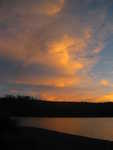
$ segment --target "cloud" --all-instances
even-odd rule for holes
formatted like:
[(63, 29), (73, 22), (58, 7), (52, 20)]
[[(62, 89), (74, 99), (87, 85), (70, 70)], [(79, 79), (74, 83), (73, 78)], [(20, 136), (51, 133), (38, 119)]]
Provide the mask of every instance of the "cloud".
[[(47, 1), (43, 0), (28, 0), (26, 4), (26, 0), (21, 0), (19, 1), (15, 0), (11, 0), (10, 2), (7, 0), (2, 0), (0, 1), (1, 3), (1, 11), (0, 9), (1, 13), (5, 16), (3, 17), (8, 18), (10, 14), (11, 16), (12, 14), (12, 17), (16, 15), (18, 18), (18, 16), (22, 17), (24, 16), (29, 17), (27, 16), (35, 15), (54, 16), (61, 12), (64, 6), (65, 2), (65, 0), (45, 0)], [(1, 16), (3, 18), (2, 14)]]
[[(91, 64), (91, 61), (93, 60), (86, 59), (84, 55), (87, 51), (85, 52), (84, 49), (87, 45), (87, 41), (90, 39), (87, 36), (86, 31), (83, 38), (75, 37), (73, 37), (66, 34), (59, 38), (52, 39), (51, 42), (48, 38), (43, 44), (44, 48), (43, 50), (39, 48), (39, 49), (37, 48), (42, 46), (40, 42), (38, 46), (39, 47), (35, 47), (36, 51), (34, 51), (31, 49), (27, 54), (26, 51), (27, 50), (26, 48), (23, 52), (22, 58), (21, 59), (21, 55), (18, 54), (17, 57), (11, 55), (12, 59), (15, 58), (19, 61), (19, 60), (24, 62), (24, 69), (28, 67), (30, 65), (35, 65), (35, 66), (40, 64), (43, 68), (44, 69), (49, 68), (47, 72), (46, 70), (46, 75), (45, 77), (42, 73), (39, 77), (39, 73), (34, 74), (34, 73), (31, 75), (23, 73), (18, 76), (16, 83), (23, 83), (21, 82), (28, 84), (26, 83), (41, 85), (49, 85), (58, 87), (62, 87), (73, 86), (77, 85), (81, 83), (81, 80), (84, 80), (84, 77), (77, 75), (78, 72), (84, 70), (84, 69), (88, 69)], [(54, 70), (55, 74), (48, 74), (49, 71), (50, 73), (50, 69)], [(79, 53), (81, 55), (83, 55), (78, 58)], [(15, 53), (12, 53), (16, 55), (16, 50)], [(39, 69), (37, 68), (36, 68), (37, 70)], [(30, 51), (30, 55), (29, 53)]]
[[(26, 4), (25, 0), (16, 1), (12, 0), (10, 1), (5, 0), (2, 5), (2, 9), (0, 11), (0, 57), (3, 58), (3, 66), (2, 70), (6, 74), (3, 78), (3, 74), (1, 71), (1, 75), (5, 82), (12, 83), (16, 86), (22, 84), (35, 86), (42, 86), (60, 89), (70, 88), (72, 92), (69, 96), (67, 93), (65, 97), (65, 92), (59, 94), (60, 91), (52, 94), (49, 90), (43, 92), (41, 87), (42, 92), (37, 92), (37, 90), (31, 91), (31, 93), (36, 93), (34, 94), (49, 99), (60, 99), (58, 98), (66, 99), (70, 98), (71, 99), (77, 98), (78, 99), (89, 99), (98, 97), (96, 91), (93, 93), (90, 92), (90, 88), (94, 86), (94, 90), (97, 87), (95, 82), (94, 76), (97, 77), (95, 73), (92, 77), (92, 71), (94, 66), (99, 63), (100, 59), (99, 55), (108, 43), (109, 35), (111, 35), (112, 27), (112, 23), (106, 20), (108, 14), (107, 13), (109, 7), (101, 2), (96, 2), (99, 3), (97, 7), (93, 0), (91, 1), (87, 0), (82, 3), (78, 0), (76, 1), (72, 0), (68, 1), (64, 0), (46, 0), (48, 1), (40, 0), (28, 0)], [(101, 80), (98, 89), (100, 84), (105, 87), (109, 87), (109, 82), (106, 80)], [(78, 88), (83, 87), (83, 89), (75, 93), (74, 88)], [(18, 89), (10, 88), (13, 93), (20, 91)], [(88, 87), (89, 88), (85, 95), (85, 93), (82, 92)], [(30, 93), (28, 89), (23, 92)], [(8, 69), (8, 64), (10, 64), (10, 69)]]
[(108, 80), (104, 79), (103, 78), (100, 82), (101, 85), (108, 88), (108, 87), (112, 89), (113, 87), (113, 83)]
[(64, 5), (64, 0), (47, 0), (46, 2), (44, 1), (41, 3), (40, 4), (38, 7), (39, 8), (39, 12), (46, 15), (51, 16), (53, 16), (59, 13), (62, 9)]
[(101, 85), (105, 86), (106, 87), (110, 86), (110, 84), (108, 80), (103, 79), (103, 80), (100, 81)]
[(108, 93), (104, 95), (99, 97), (98, 99), (97, 97), (98, 101), (105, 102), (109, 101), (110, 102), (111, 101), (112, 103), (113, 99), (113, 93)]

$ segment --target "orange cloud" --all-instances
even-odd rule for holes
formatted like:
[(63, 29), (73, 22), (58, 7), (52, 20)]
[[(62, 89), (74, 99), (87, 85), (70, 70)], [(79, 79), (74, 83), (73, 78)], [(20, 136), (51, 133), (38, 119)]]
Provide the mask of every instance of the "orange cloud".
[[(88, 43), (91, 39), (92, 34), (91, 33), (91, 29), (85, 29), (82, 36), (78, 36), (69, 34), (63, 34), (59, 37), (55, 36), (51, 39), (48, 35), (48, 33), (46, 39), (45, 37), (45, 33), (42, 32), (42, 36), (45, 42), (41, 42), (40, 38), (35, 39), (33, 38), (31, 33), (27, 32), (25, 32), (23, 36), (20, 33), (17, 37), (8, 39), (7, 44), (5, 39), (2, 39), (2, 42), (0, 42), (0, 48), (1, 46), (0, 53), (1, 55), (6, 56), (10, 58), (18, 61), (23, 62), (23, 66), (26, 67), (30, 65), (39, 64), (44, 66), (42, 67), (48, 68), (57, 72), (57, 75), (52, 75), (44, 77), (43, 75), (39, 76), (38, 74), (30, 76), (29, 75), (29, 74), (24, 76), (21, 72), (18, 77), (16, 83), (21, 83), (39, 85), (43, 85), (58, 87), (68, 87), (79, 86), (79, 84), (89, 84), (89, 78), (87, 73), (91, 66), (95, 64), (95, 59), (85, 57), (87, 56), (89, 52), (87, 49)], [(84, 71), (84, 73), (82, 72), (80, 75), (80, 71)]]
[(53, 16), (59, 13), (62, 9), (64, 5), (64, 0), (47, 0), (43, 2), (39, 5), (39, 11), (42, 15), (43, 14), (50, 16)]
[[(11, 81), (17, 84), (25, 84), (48, 86), (59, 88), (63, 88), (67, 87), (71, 88), (73, 87), (88, 86), (90, 83), (90, 78), (88, 74), (88, 72), (93, 65), (97, 62), (94, 58), (90, 57), (92, 58), (87, 57), (89, 54), (89, 51), (87, 48), (92, 36), (91, 31), (90, 29), (85, 29), (82, 35), (82, 36), (73, 35), (66, 33), (59, 36), (55, 34), (51, 39), (49, 35), (42, 32), (42, 42), (41, 39), (37, 36), (34, 40), (33, 34), (29, 33), (30, 32), (25, 32), (24, 35), (19, 34), (17, 37), (8, 39), (6, 45), (6, 39), (2, 39), (0, 43), (0, 55), (2, 55), (11, 59), (18, 61), (23, 62), (23, 67), (27, 67), (30, 65), (41, 65), (45, 68), (49, 68), (49, 70), (53, 70), (58, 74), (51, 75), (51, 74), (44, 76), (42, 73), (42, 76), (39, 76), (38, 73), (34, 75), (25, 74), (25, 76), (21, 71), (15, 81)], [(71, 99), (72, 100), (78, 99), (79, 100), (90, 99), (95, 97), (90, 95), (92, 94), (85, 94), (81, 93), (77, 94), (70, 94), (61, 93), (63, 94), (54, 93), (50, 93), (46, 92), (42, 98), (49, 99), (59, 100), (60, 99), (67, 100)], [(37, 95), (35, 91), (33, 95)], [(93, 49), (91, 52), (90, 53), (93, 53)], [(38, 71), (38, 66), (37, 69)]]
[(70, 54), (71, 52), (70, 53), (72, 46), (74, 49), (75, 55), (76, 53), (76, 49), (79, 50), (85, 46), (86, 45), (82, 43), (81, 39), (77, 38), (79, 39), (66, 35), (62, 36), (64, 37), (57, 39), (59, 40), (49, 42), (48, 45), (48, 52), (49, 60), (51, 56), (51, 58), (54, 65), (55, 66), (59, 68), (61, 68), (67, 72), (67, 73), (72, 74), (77, 70), (82, 69), (84, 65), (83, 66), (82, 62), (78, 61), (79, 60), (74, 60)]
[(48, 91), (40, 93), (40, 98), (45, 100), (56, 101), (68, 101), (72, 102), (70, 101), (75, 101), (75, 100), (79, 102), (79, 101), (83, 101), (87, 102), (85, 101), (93, 102), (97, 101), (98, 103), (97, 99), (97, 95), (96, 97), (93, 92), (89, 92), (87, 91), (83, 92), (79, 91), (79, 92), (75, 90), (74, 94), (73, 92), (67, 92), (60, 90), (63, 92), (52, 92)]
[(25, 83), (23, 84), (38, 85), (48, 86), (60, 88), (69, 87), (73, 87), (71, 86), (76, 85), (80, 83), (80, 79), (79, 77), (67, 76), (55, 76), (57, 77), (53, 76), (55, 77), (49, 76), (50, 77), (46, 76), (46, 77), (41, 76), (41, 77), (36, 76), (28, 77), (30, 76), (26, 77), (28, 76), (25, 77), (21, 76), (23, 77), (19, 77), (16, 82), (17, 84), (21, 84)]
[(113, 102), (113, 93), (108, 93), (104, 95), (99, 97), (98, 99), (97, 97), (98, 101), (104, 102), (109, 101)]
[(100, 84), (106, 87), (110, 86), (110, 84), (108, 80), (103, 79), (103, 80), (100, 81)]
[[(90, 59), (86, 59), (84, 54), (88, 52), (84, 50), (87, 46), (87, 43), (90, 38), (88, 37), (90, 37), (88, 32), (85, 32), (82, 38), (79, 37), (71, 36), (65, 33), (62, 37), (53, 39), (49, 41), (48, 39), (44, 44), (44, 50), (41, 49), (41, 43), (39, 42), (34, 46), (37, 46), (33, 48), (37, 49), (35, 51), (31, 49), (31, 50), (25, 48), (20, 49), (20, 54), (17, 55), (16, 51), (10, 56), (15, 58), (18, 60), (22, 60), (24, 61), (24, 65), (39, 64), (43, 65), (44, 67), (48, 67), (54, 70), (58, 73), (58, 75), (54, 75), (53, 77), (51, 74), (49, 78), (48, 76), (44, 77), (43, 74), (41, 77), (37, 75), (29, 76), (29, 75), (24, 77), (23, 73), (22, 76), (18, 77), (16, 84), (17, 83), (22, 83), (38, 85), (45, 85), (57, 87), (70, 87), (78, 85), (83, 82), (85, 82), (82, 80), (87, 80), (87, 84), (89, 81), (88, 77), (85, 77), (81, 75), (77, 75), (78, 72), (84, 70), (85, 68), (85, 71), (93, 64)], [(78, 54), (80, 54), (80, 57), (78, 57)], [(12, 56), (16, 54), (16, 57)], [(59, 75), (59, 71), (60, 73), (61, 71), (61, 75)], [(22, 54), (22, 59), (21, 57)]]
[(40, 93), (39, 97), (43, 100), (55, 101), (58, 100), (57, 97), (58, 99), (57, 95), (52, 95), (52, 93)]

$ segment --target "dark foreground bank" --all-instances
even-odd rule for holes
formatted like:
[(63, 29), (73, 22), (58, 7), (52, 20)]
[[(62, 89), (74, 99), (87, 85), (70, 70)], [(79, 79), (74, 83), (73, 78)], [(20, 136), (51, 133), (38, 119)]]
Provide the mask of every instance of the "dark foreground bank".
[(53, 150), (77, 150), (81, 149), (92, 150), (98, 150), (96, 149), (103, 150), (112, 150), (113, 148), (113, 142), (102, 140), (88, 138), (74, 135), (65, 134), (47, 130), (45, 129), (33, 128), (21, 127), (17, 127), (15, 128), (11, 128), (10, 130), (8, 129), (4, 131), (1, 131), (0, 138), (0, 150), (5, 150), (3, 149), (12, 150), (44, 150), (48, 149)]

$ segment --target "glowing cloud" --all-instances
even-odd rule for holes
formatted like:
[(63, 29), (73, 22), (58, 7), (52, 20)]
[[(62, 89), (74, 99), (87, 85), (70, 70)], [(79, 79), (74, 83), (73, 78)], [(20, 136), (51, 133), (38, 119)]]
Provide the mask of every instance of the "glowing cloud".
[[(111, 3), (106, 1), (101, 1), (94, 3), (94, 0), (83, 0), (82, 4), (79, 0), (73, 1), (75, 0), (28, 0), (28, 3), (24, 0), (11, 0), (10, 2), (7, 0), (2, 0), (2, 6), (0, 10), (0, 58), (1, 76), (0, 83), (4, 83), (7, 92), (18, 93), (24, 91), (23, 93), (30, 93), (41, 97), (45, 99), (52, 99), (56, 100), (61, 99), (66, 100), (70, 99), (87, 100), (95, 99), (98, 101), (98, 97), (103, 97), (103, 99), (112, 98), (112, 94), (105, 95), (108, 87), (112, 90), (113, 86), (109, 81), (112, 81), (112, 71), (111, 66), (105, 67), (103, 63), (105, 58), (109, 59), (112, 55), (112, 45), (113, 31), (113, 22), (110, 17), (112, 12), (108, 12), (111, 7)], [(31, 84), (31, 93), (26, 87)], [(16, 87), (22, 85), (21, 90)], [(41, 87), (39, 88), (34, 90), (33, 87)], [(0, 91), (4, 91), (1, 85)], [(56, 90), (51, 94), (52, 89)], [(13, 83), (13, 87), (8, 86)], [(46, 90), (42, 90), (42, 86)], [(64, 89), (68, 89), (66, 93)], [(106, 71), (106, 67), (109, 70)], [(106, 55), (106, 51), (108, 52)], [(110, 79), (106, 78), (109, 77)]]
[(46, 0), (46, 3), (45, 1), (43, 2), (39, 5), (39, 9), (40, 13), (50, 16), (51, 16), (55, 15), (61, 11), (64, 5), (64, 0)]
[(24, 77), (23, 74), (17, 79), (16, 83), (21, 83), (38, 85), (42, 85), (60, 87), (71, 87), (77, 85), (79, 85), (82, 81), (84, 77), (77, 75), (78, 72), (83, 70), (89, 68), (88, 62), (91, 66), (91, 61), (84, 58), (83, 59), (83, 55), (78, 59), (75, 58), (78, 56), (76, 55), (84, 53), (83, 54), (87, 53), (87, 50), (85, 53), (84, 49), (87, 45), (86, 41), (88, 40), (87, 37), (86, 33), (83, 38), (72, 37), (68, 35), (63, 35), (61, 38), (57, 39), (52, 39), (54, 40), (45, 42), (48, 44), (45, 44), (45, 50), (44, 52), (39, 49), (34, 53), (31, 52), (32, 54), (30, 59), (25, 59), (24, 61), (27, 66), (31, 64), (38, 64), (43, 65), (44, 68), (48, 68), (48, 67), (53, 70), (58, 74), (56, 76), (54, 73), (53, 77), (50, 73), (49, 77), (46, 73), (46, 77), (42, 75), (41, 76), (37, 75), (39, 74), (30, 76), (28, 75)]
[(104, 95), (96, 99), (98, 99), (98, 101), (104, 102), (109, 101), (113, 101), (113, 93), (108, 93)]
[(104, 87), (110, 86), (110, 84), (108, 80), (103, 79), (103, 80), (100, 81), (101, 85), (106, 86)]

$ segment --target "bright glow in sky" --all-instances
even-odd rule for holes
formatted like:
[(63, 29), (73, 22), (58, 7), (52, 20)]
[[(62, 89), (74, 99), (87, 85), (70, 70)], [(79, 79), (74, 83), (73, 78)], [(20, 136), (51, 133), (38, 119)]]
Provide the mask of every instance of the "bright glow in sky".
[(113, 1), (103, 0), (9, 0), (1, 0), (0, 3), (0, 95), (9, 94), (22, 94), (36, 96), (42, 99), (50, 100), (81, 101), (94, 101), (99, 102), (108, 101), (113, 101)]

